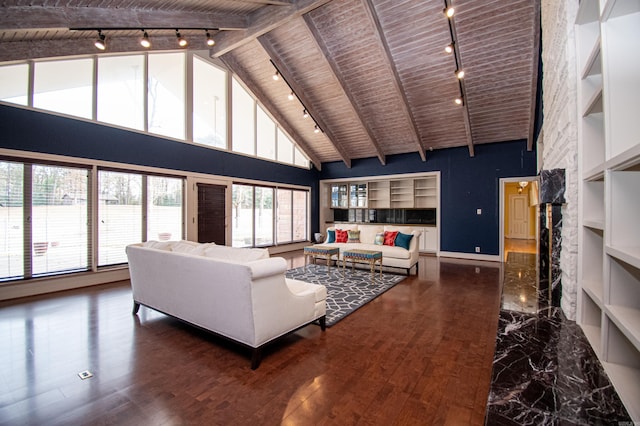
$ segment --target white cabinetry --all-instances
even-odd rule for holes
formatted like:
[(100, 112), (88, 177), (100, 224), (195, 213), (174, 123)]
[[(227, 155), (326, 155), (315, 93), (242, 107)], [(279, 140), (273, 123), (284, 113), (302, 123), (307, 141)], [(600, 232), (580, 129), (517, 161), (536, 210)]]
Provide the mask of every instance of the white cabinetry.
[(581, 0), (576, 25), (578, 85), (580, 182), (579, 231), (578, 321), (602, 363), (608, 375), (634, 421), (640, 422), (640, 0)]
[(438, 245), (438, 227), (424, 227), (422, 228), (418, 228), (422, 233), (420, 239), (419, 250), (422, 252), (436, 253)]

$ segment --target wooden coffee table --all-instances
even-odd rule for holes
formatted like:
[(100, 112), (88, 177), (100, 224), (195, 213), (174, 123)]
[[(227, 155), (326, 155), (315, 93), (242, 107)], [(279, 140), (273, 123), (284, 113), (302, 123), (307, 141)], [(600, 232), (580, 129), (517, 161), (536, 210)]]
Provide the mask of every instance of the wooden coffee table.
[(315, 265), (316, 260), (318, 257), (326, 259), (327, 270), (329, 270), (331, 263), (331, 259), (333, 255), (339, 257), (339, 248), (335, 247), (321, 245), (305, 246), (304, 248), (305, 266), (306, 269), (307, 263), (307, 258), (311, 256)]
[(379, 263), (380, 273), (380, 278), (382, 278), (382, 259), (383, 259), (381, 251), (365, 250), (354, 249), (352, 250), (347, 250), (343, 251), (343, 272), (346, 267), (346, 261), (351, 261), (353, 271), (355, 263), (367, 263), (370, 265), (370, 269), (372, 278), (373, 278), (375, 271), (375, 267), (376, 263)]

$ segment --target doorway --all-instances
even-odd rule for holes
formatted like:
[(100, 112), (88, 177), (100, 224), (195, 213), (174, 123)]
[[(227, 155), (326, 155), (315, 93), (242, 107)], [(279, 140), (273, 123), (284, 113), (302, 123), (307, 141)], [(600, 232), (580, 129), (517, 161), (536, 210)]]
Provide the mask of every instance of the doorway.
[(500, 250), (501, 262), (507, 262), (509, 252), (537, 254), (537, 242), (538, 222), (537, 218), (538, 190), (538, 182), (536, 177), (527, 177), (523, 178), (507, 178), (501, 179), (500, 198), (500, 224)]
[(201, 243), (206, 243), (213, 242), (218, 245), (226, 245), (226, 191), (227, 187), (223, 185), (197, 183), (197, 241)]

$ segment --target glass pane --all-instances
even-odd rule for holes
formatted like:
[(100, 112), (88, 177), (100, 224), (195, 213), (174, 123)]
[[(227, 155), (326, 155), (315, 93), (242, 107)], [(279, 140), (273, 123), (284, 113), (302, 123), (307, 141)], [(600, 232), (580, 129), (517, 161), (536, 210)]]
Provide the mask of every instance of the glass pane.
[(182, 239), (183, 233), (182, 196), (183, 180), (178, 178), (172, 178), (151, 176), (147, 178), (147, 240), (178, 240)]
[(277, 146), (278, 151), (277, 156), (277, 160), (284, 163), (289, 164), (293, 164), (293, 144), (289, 138), (278, 128), (277, 135), (278, 135)]
[(3, 236), (0, 240), (0, 280), (13, 277), (17, 278), (23, 276), (23, 197), (23, 165), (18, 163), (0, 162), (0, 232)]
[(307, 240), (307, 191), (297, 191), (293, 190), (293, 240), (298, 241)]
[(89, 270), (88, 243), (88, 170), (49, 166), (35, 165), (32, 170), (32, 267), (33, 275), (45, 274), (62, 271)]
[(232, 217), (232, 247), (248, 247), (253, 246), (253, 187), (245, 185), (233, 185), (232, 194), (232, 204), (233, 208)]
[(254, 133), (254, 119), (255, 103), (252, 97), (234, 78), (232, 85), (232, 150), (239, 153), (243, 153), (251, 155), (255, 155)]
[(308, 168), (310, 167), (310, 163), (309, 161), (298, 147), (294, 147), (295, 152), (294, 153), (295, 157), (294, 159), (295, 165), (296, 165)]
[(17, 64), (17, 65), (0, 66), (0, 100), (21, 105), (28, 105), (28, 73), (29, 71), (28, 64)]
[(99, 197), (98, 212), (98, 265), (102, 266), (123, 263), (127, 262), (125, 247), (129, 244), (142, 242), (142, 218), (141, 195), (142, 179), (140, 175), (106, 171), (99, 171), (98, 178)]
[(193, 138), (195, 142), (226, 149), (226, 72), (194, 55), (193, 68)]
[(255, 246), (272, 245), (273, 243), (273, 198), (274, 190), (271, 188), (255, 187), (255, 205), (254, 209), (255, 217)]
[(82, 59), (46, 62), (34, 62), (34, 107), (67, 114), (90, 119), (92, 118), (93, 78), (93, 59)]
[(276, 126), (272, 119), (266, 114), (262, 108), (258, 104), (257, 111), (257, 155), (260, 157), (275, 160), (276, 158), (275, 148), (276, 144)]
[(149, 132), (180, 139), (185, 139), (185, 53), (180, 53), (149, 54), (148, 59), (148, 128)]
[(104, 57), (98, 57), (97, 118), (100, 121), (140, 130), (144, 130), (144, 55), (132, 55), (130, 56)]
[(292, 190), (278, 189), (277, 192), (277, 243), (286, 243), (292, 241)]

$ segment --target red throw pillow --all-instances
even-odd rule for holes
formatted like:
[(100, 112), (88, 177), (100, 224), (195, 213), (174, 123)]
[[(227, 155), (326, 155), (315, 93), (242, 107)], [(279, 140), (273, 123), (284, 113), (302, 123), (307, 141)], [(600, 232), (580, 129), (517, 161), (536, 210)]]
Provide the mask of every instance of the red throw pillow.
[(348, 239), (348, 232), (349, 231), (336, 229), (336, 243), (346, 243)]
[(383, 245), (394, 246), (395, 244), (395, 240), (398, 233), (398, 231), (392, 231), (394, 232), (386, 231), (384, 233), (384, 240)]

